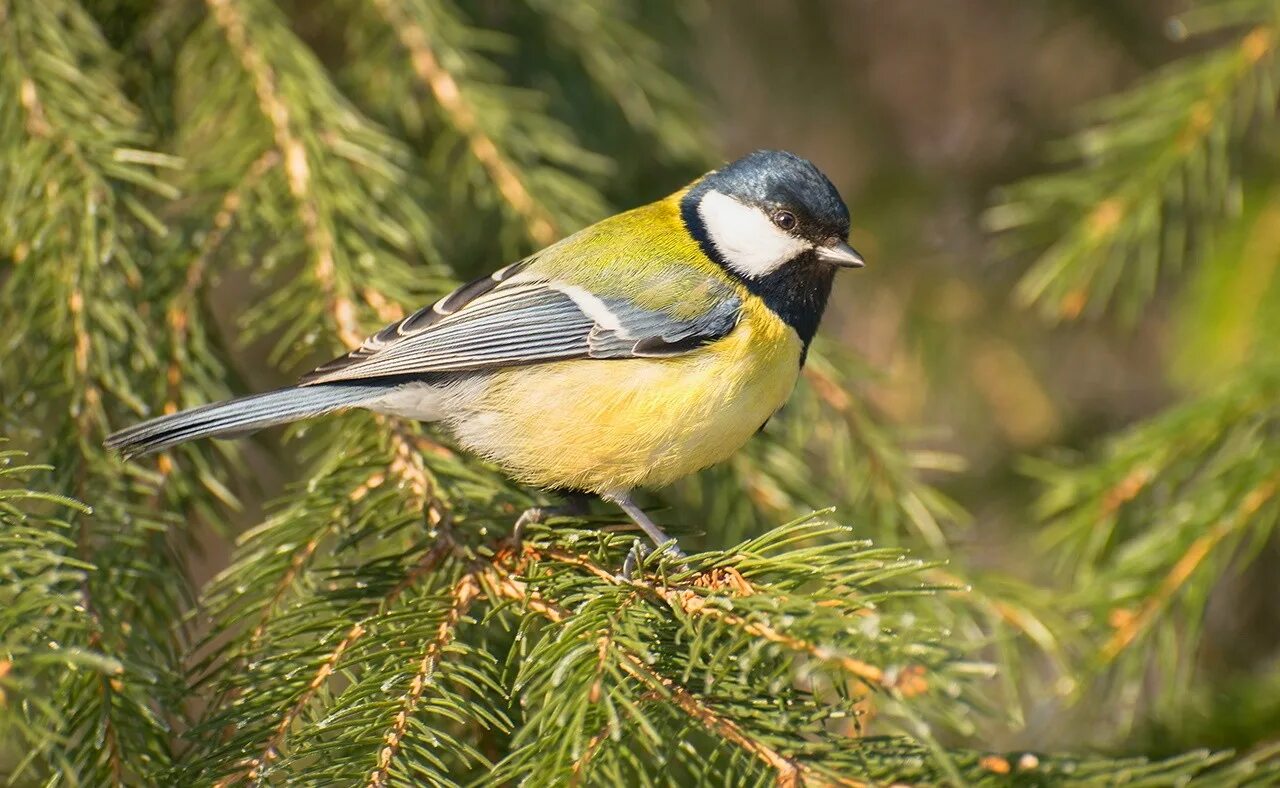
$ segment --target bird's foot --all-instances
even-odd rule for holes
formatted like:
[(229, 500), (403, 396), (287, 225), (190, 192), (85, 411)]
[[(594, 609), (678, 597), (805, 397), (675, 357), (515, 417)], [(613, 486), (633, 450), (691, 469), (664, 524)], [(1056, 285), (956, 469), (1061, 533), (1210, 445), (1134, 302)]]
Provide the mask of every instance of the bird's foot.
[(633, 541), (632, 545), (627, 554), (621, 569), (617, 576), (618, 579), (624, 582), (630, 582), (633, 578), (636, 570), (643, 559), (651, 553), (650, 549), (645, 546), (641, 540), (638, 538)]
[(652, 549), (646, 546), (643, 539), (635, 538), (627, 554), (622, 567), (615, 577), (625, 582), (630, 582), (635, 578), (635, 574), (641, 563), (650, 556), (665, 553), (681, 560), (681, 569), (687, 572), (688, 566), (682, 561), (687, 557), (685, 553), (679, 549), (674, 540), (669, 540)]
[(668, 552), (677, 557), (684, 558), (685, 556), (674, 539), (661, 530), (631, 498), (628, 492), (613, 492), (601, 496), (616, 504), (641, 528), (658, 549), (666, 545)]
[(547, 507), (536, 506), (525, 509), (517, 519), (510, 534), (510, 539), (513, 545), (518, 548), (522, 544), (525, 530), (530, 525), (543, 523), (548, 516)]
[(554, 517), (579, 517), (589, 513), (589, 506), (588, 499), (575, 495), (566, 499), (563, 504), (551, 506), (534, 506), (523, 511), (514, 524), (510, 537), (512, 544), (517, 548), (522, 544), (524, 533), (528, 526), (543, 523)]

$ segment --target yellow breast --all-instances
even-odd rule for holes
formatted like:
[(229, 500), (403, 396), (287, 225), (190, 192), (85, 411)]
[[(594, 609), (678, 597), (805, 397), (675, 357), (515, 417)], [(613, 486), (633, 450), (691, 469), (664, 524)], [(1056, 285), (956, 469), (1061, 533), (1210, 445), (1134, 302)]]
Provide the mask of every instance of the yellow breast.
[(546, 488), (565, 488), (596, 492), (662, 485), (724, 460), (744, 444), (787, 399), (798, 377), (801, 343), (795, 332), (753, 297), (747, 297), (740, 323), (724, 338), (692, 352), (671, 358), (576, 360), (509, 369), (496, 373), (483, 393), (470, 403), (468, 414), (450, 425), (463, 446), (493, 461), (520, 482)]

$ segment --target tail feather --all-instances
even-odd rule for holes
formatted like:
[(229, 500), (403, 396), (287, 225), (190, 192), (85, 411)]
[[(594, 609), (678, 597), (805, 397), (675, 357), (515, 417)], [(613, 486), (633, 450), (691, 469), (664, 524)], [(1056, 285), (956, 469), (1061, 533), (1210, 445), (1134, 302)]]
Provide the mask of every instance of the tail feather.
[(128, 456), (152, 453), (202, 437), (228, 437), (307, 418), (372, 401), (386, 393), (385, 386), (331, 385), (318, 385), (287, 388), (203, 406), (150, 420), (112, 434), (105, 440), (105, 446)]

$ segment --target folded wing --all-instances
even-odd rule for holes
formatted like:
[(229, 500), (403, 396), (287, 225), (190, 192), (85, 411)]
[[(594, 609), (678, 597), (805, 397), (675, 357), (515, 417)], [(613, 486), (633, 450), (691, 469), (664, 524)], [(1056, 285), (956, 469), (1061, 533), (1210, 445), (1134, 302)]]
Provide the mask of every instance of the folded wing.
[(622, 298), (600, 297), (573, 285), (532, 275), (519, 263), (462, 286), (439, 301), (383, 329), (352, 352), (322, 366), (302, 378), (303, 385), (449, 372), (463, 372), (578, 358), (624, 358), (669, 356), (687, 352), (727, 335), (737, 323), (741, 302), (731, 290), (710, 309), (692, 319), (678, 319), (663, 310), (641, 308)]

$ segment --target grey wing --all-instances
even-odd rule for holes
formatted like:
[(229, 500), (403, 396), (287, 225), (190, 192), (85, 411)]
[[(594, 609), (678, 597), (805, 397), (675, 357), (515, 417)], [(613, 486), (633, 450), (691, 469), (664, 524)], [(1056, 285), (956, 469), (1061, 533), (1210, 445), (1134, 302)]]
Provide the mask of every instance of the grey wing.
[(551, 280), (517, 277), (522, 265), (518, 264), (467, 284), (439, 301), (380, 331), (354, 351), (320, 367), (302, 378), (303, 385), (333, 382), (480, 370), (577, 358), (622, 358), (677, 355), (727, 335), (737, 323), (741, 302), (731, 289), (712, 311), (691, 320), (679, 320), (662, 311), (642, 309), (620, 299), (600, 299), (576, 287)]

